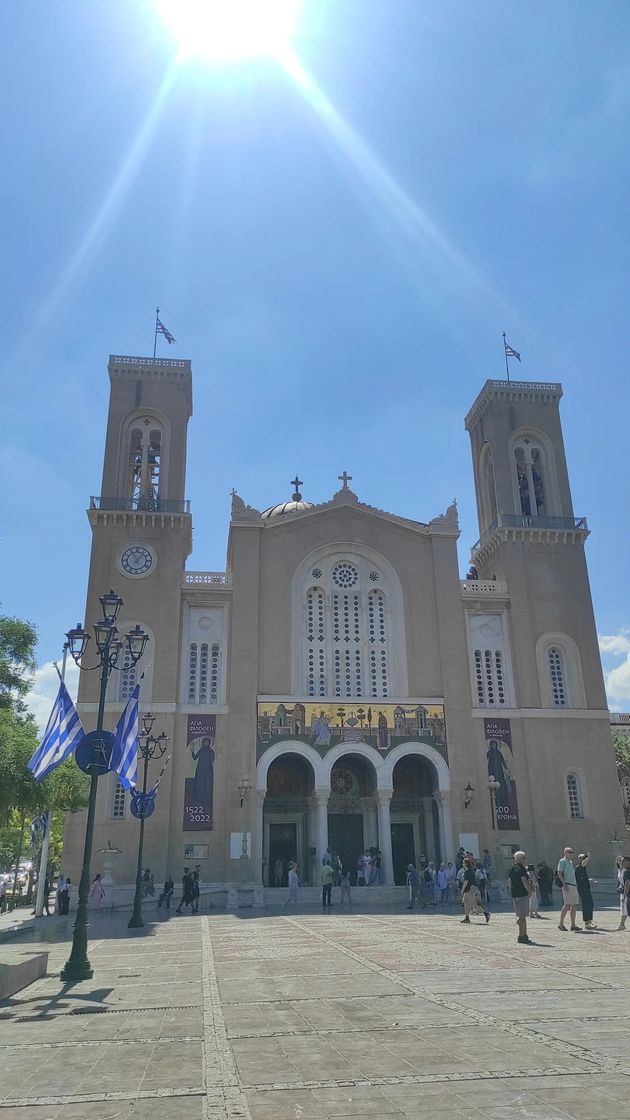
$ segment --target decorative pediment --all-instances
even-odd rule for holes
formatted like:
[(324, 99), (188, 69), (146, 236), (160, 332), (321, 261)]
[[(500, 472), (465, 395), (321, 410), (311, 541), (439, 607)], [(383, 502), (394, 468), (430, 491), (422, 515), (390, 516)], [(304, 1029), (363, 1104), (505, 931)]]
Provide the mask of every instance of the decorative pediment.
[(231, 521), (252, 523), (261, 519), (261, 511), (252, 506), (246, 504), (234, 488), (231, 493)]

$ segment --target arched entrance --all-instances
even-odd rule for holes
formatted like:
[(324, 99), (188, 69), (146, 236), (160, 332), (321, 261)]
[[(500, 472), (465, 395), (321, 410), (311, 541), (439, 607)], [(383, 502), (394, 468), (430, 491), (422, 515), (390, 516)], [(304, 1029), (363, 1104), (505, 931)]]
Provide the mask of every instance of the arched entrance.
[(313, 796), (314, 786), (314, 773), (309, 761), (297, 754), (285, 753), (274, 759), (268, 767), (266, 793), (263, 805), (263, 880), (266, 886), (283, 887), (287, 885), (289, 862), (294, 860), (298, 865), (301, 882), (311, 882), (312, 856), (309, 850), (315, 845)]
[(408, 865), (413, 862), (419, 869), (430, 861), (434, 863), (441, 859), (440, 824), (437, 804), (433, 796), (438, 787), (437, 775), (433, 766), (427, 759), (417, 755), (404, 755), (396, 763), (393, 769), (393, 792), (390, 804), (390, 815), (394, 880), (397, 885), (404, 884)]
[(330, 795), (328, 803), (328, 846), (341, 860), (344, 870), (350, 870), (352, 881), (356, 882), (357, 861), (366, 849), (379, 847), (376, 794), (377, 784), (376, 771), (370, 760), (361, 755), (349, 752), (340, 756), (332, 765), (330, 781)]

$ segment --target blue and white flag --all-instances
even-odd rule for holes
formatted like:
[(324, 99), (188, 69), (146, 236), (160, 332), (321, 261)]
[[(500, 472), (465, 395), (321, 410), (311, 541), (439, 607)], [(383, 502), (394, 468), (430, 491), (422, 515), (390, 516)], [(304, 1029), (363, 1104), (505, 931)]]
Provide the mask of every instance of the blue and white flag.
[(79, 716), (65, 685), (62, 681), (40, 745), (27, 765), (36, 780), (42, 780), (69, 756), (83, 738), (85, 733)]
[(135, 687), (122, 713), (114, 731), (114, 739), (109, 766), (110, 770), (119, 773), (121, 785), (128, 791), (137, 785), (137, 754), (139, 746), (139, 698), (140, 682)]

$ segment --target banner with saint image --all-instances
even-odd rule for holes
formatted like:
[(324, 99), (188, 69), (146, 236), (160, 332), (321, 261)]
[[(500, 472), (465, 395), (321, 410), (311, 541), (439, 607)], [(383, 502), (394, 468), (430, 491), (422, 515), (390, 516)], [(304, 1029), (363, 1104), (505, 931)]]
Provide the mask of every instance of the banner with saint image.
[(188, 771), (190, 775), (185, 780), (184, 808), (183, 813), (183, 831), (211, 831), (213, 826), (213, 799), (216, 726), (216, 716), (212, 715), (188, 716), (186, 750)]
[(516, 783), (512, 776), (513, 753), (510, 720), (505, 718), (484, 718), (484, 733), (486, 744), (487, 770), (488, 778), (493, 777), (499, 784), (494, 800), (495, 825), (498, 830), (516, 830), (520, 829), (517, 796)]

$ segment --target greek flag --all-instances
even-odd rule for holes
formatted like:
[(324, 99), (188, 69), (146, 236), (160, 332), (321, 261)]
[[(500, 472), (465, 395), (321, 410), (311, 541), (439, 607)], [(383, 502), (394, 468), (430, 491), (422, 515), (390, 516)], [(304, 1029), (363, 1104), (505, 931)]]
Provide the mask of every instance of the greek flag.
[(514, 357), (521, 363), (521, 358), (520, 353), (518, 352), (508, 344), (504, 335), (504, 345), (506, 357)]
[(85, 734), (78, 714), (65, 685), (62, 681), (40, 745), (27, 765), (36, 780), (42, 780), (71, 754)]
[(158, 317), (156, 320), (156, 334), (161, 333), (166, 339), (169, 345), (176, 342), (175, 338), (172, 334), (164, 325)]
[(137, 784), (137, 755), (139, 744), (139, 698), (140, 682), (135, 687), (121, 715), (114, 732), (114, 739), (109, 766), (110, 770), (119, 774), (121, 784), (126, 791), (132, 789)]

